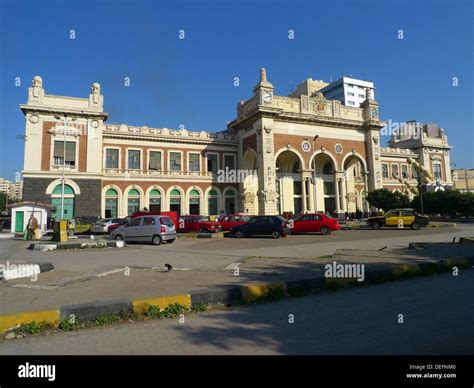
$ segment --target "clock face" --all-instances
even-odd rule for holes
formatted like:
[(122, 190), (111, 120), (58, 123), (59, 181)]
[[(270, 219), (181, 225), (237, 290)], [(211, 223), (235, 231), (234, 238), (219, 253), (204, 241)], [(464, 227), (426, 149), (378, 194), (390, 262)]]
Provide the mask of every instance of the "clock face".
[(372, 117), (378, 117), (378, 109), (376, 108), (372, 108)]
[(272, 99), (272, 96), (270, 92), (266, 91), (264, 91), (263, 94), (263, 99), (264, 103), (270, 103)]
[(302, 142), (302, 145), (301, 145), (304, 152), (309, 152), (311, 149), (311, 144), (307, 141)]

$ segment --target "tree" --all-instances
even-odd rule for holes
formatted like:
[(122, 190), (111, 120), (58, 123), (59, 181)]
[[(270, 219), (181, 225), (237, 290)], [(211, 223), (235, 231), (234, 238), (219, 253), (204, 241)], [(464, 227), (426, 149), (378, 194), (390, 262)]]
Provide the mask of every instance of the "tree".
[(400, 192), (392, 192), (387, 189), (383, 188), (384, 189), (377, 189), (373, 191), (368, 193), (367, 198), (366, 198), (370, 205), (376, 208), (381, 209), (385, 211), (396, 208), (403, 208), (409, 206), (409, 200), (408, 196)]
[(1, 192), (0, 193), (0, 213), (4, 211), (7, 201), (7, 195), (5, 193)]
[[(464, 216), (469, 217), (474, 215), (474, 193), (462, 193), (457, 190), (448, 190), (444, 191), (430, 192), (423, 193), (423, 204), (425, 213), (431, 216), (441, 215), (443, 217), (451, 216), (452, 217)], [(419, 196), (417, 196), (411, 201), (411, 206), (418, 211), (421, 209)]]

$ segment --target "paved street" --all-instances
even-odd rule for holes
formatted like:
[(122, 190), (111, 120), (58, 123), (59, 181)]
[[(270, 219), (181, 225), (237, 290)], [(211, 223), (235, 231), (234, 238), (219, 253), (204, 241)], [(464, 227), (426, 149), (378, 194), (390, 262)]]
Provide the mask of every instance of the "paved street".
[(349, 248), (354, 249), (379, 249), (386, 246), (390, 248), (406, 248), (410, 242), (416, 241), (433, 242), (450, 242), (453, 237), (474, 236), (474, 225), (468, 224), (452, 228), (429, 228), (418, 231), (393, 229), (373, 231), (367, 230), (338, 231), (328, 236), (314, 235), (294, 235), (276, 240), (269, 238), (250, 238), (242, 240), (230, 238), (218, 239), (179, 239), (173, 244), (165, 244), (159, 247), (141, 244), (131, 244), (122, 249), (93, 249), (69, 251), (37, 252), (24, 249), (30, 244), (22, 241), (10, 240), (0, 240), (0, 260), (20, 261), (31, 260), (52, 262), (57, 270), (86, 272), (95, 273), (125, 266), (161, 266), (170, 262), (173, 266), (198, 269), (221, 269), (240, 258), (250, 256), (281, 257), (290, 257), (294, 258), (330, 255), (337, 249)]
[[(429, 354), (472, 354), (474, 350), (474, 270), (463, 271), (457, 278), (448, 274), (402, 281), (363, 288), (329, 292), (317, 296), (289, 299), (278, 302), (244, 306), (226, 310), (187, 315), (183, 325), (174, 320), (159, 320), (123, 324), (101, 328), (2, 342), (0, 346), (0, 354), (249, 354)], [(398, 314), (404, 314), (404, 324), (397, 323)], [(294, 324), (288, 323), (289, 314), (294, 314)]]

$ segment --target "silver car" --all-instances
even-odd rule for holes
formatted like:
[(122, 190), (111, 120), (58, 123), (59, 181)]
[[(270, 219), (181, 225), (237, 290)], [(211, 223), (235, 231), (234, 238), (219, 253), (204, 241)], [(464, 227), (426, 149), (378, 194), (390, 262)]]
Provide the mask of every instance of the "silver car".
[(107, 233), (108, 231), (108, 227), (111, 225), (120, 223), (123, 220), (120, 218), (107, 218), (105, 219), (101, 219), (94, 223), (91, 229), (91, 232), (94, 233), (100, 234), (101, 233)]
[(150, 242), (155, 245), (159, 245), (164, 241), (170, 243), (174, 242), (177, 236), (176, 228), (169, 216), (153, 215), (135, 217), (127, 224), (114, 229), (111, 233), (111, 238), (117, 241), (136, 242)]

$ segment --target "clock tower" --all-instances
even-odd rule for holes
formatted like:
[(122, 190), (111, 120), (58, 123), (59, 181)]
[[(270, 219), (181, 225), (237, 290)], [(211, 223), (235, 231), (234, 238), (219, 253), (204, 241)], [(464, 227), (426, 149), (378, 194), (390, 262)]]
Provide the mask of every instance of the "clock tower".
[(253, 91), (258, 105), (272, 105), (273, 101), (274, 86), (267, 80), (266, 68), (261, 68), (260, 73), (260, 81), (255, 87)]

